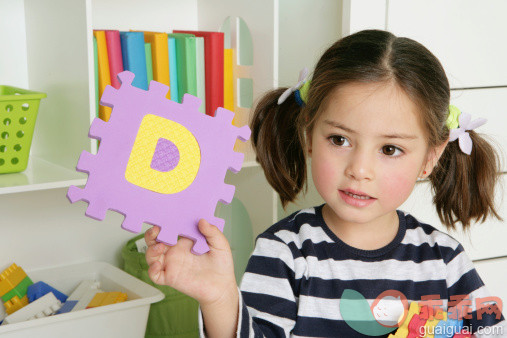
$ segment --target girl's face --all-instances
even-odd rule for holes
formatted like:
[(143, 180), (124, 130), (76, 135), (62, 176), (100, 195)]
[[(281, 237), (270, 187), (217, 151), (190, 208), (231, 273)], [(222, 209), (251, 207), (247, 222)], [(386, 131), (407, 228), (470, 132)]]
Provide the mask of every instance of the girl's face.
[(427, 166), (428, 147), (426, 134), (420, 121), (417, 107), (401, 89), (392, 83), (351, 83), (335, 89), (330, 95), (328, 103), (316, 121), (310, 136), (309, 151), (312, 161), (312, 175), (316, 189), (335, 214), (334, 221), (352, 223), (369, 223), (380, 220), (383, 216), (392, 217), (396, 210), (409, 196), (418, 177), (423, 176), (423, 170), (427, 171), (425, 176), (429, 175), (432, 165)]

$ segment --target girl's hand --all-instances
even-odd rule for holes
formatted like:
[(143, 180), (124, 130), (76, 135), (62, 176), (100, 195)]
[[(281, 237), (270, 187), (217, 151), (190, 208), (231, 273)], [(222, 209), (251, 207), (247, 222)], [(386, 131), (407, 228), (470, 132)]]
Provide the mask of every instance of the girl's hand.
[(233, 294), (237, 293), (232, 254), (227, 240), (221, 231), (201, 218), (198, 225), (201, 232), (206, 238), (211, 251), (199, 256), (189, 252), (193, 245), (193, 241), (186, 238), (180, 237), (176, 245), (170, 246), (155, 241), (161, 228), (154, 226), (145, 233), (145, 239), (148, 246), (146, 254), (146, 259), (149, 266), (148, 275), (154, 283), (169, 286), (197, 300), (203, 306), (227, 302)]

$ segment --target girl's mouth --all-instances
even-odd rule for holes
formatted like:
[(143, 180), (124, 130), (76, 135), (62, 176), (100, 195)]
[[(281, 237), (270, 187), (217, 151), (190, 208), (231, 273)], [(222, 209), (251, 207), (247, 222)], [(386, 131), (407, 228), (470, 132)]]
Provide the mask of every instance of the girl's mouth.
[(371, 197), (366, 195), (362, 195), (354, 194), (350, 192), (346, 191), (344, 191), (345, 194), (354, 198), (359, 199), (371, 199)]
[(349, 189), (346, 190), (339, 190), (339, 193), (344, 202), (352, 206), (357, 207), (364, 207), (368, 206), (373, 203), (377, 199), (362, 192)]

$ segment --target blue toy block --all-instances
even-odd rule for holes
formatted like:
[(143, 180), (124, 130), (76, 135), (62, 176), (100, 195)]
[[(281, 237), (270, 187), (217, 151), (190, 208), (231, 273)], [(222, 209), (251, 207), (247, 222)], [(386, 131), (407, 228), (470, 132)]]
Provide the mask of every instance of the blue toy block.
[(27, 294), (29, 302), (32, 302), (40, 298), (50, 292), (52, 292), (61, 303), (65, 303), (68, 297), (64, 294), (55, 289), (47, 284), (41, 281), (36, 283), (35, 283), (28, 287)]
[(66, 302), (65, 302), (61, 308), (56, 312), (56, 314), (60, 314), (70, 312), (75, 306), (78, 302), (77, 300), (70, 300)]

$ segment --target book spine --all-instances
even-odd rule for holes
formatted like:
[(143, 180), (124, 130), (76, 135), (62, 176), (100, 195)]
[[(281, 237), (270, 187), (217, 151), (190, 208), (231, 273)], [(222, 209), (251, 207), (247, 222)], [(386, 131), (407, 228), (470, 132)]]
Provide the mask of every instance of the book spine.
[[(110, 73), (106, 41), (105, 32), (101, 30), (95, 30), (93, 33), (96, 38), (97, 42), (98, 63), (99, 83), (99, 95), (102, 96), (104, 90), (107, 85), (111, 85)], [(103, 121), (108, 121), (110, 117), (112, 109), (108, 107), (100, 105), (99, 108), (99, 116)]]
[(170, 99), (176, 102), (181, 103), (179, 100), (178, 89), (178, 72), (177, 63), (176, 46), (176, 42), (175, 38), (168, 37), (169, 60), (170, 82), (170, 89), (171, 87), (170, 95)]
[(115, 30), (107, 30), (105, 31), (107, 47), (109, 64), (110, 70), (110, 74), (111, 84), (114, 88), (119, 89), (121, 84), (116, 76), (123, 71), (123, 62), (121, 48), (120, 36), (119, 31)]
[(146, 64), (147, 80), (148, 86), (151, 81), (154, 80), (153, 72), (152, 55), (152, 48), (150, 43), (145, 43), (145, 50)]
[(197, 97), (201, 99), (201, 106), (199, 107), (199, 111), (205, 114), (207, 105), (206, 102), (206, 97), (205, 74), (205, 63), (204, 38), (200, 37), (196, 37), (196, 81)]
[(98, 61), (98, 57), (97, 40), (95, 36), (93, 36), (94, 48), (94, 68), (95, 80), (95, 84), (96, 106), (95, 104), (96, 110), (96, 117), (99, 117), (99, 102), (100, 98), (99, 85), (99, 80)]
[(192, 95), (197, 96), (196, 66), (196, 37), (185, 37), (184, 42), (184, 55), (186, 60), (185, 65), (185, 72), (186, 89), (183, 93), (187, 93)]
[(224, 108), (234, 112), (234, 87), (233, 82), (234, 84), (233, 71), (233, 49), (224, 49)]
[(208, 83), (210, 87), (208, 94), (211, 100), (208, 115), (214, 116), (217, 109), (224, 106), (224, 33), (215, 33), (209, 35), (210, 42), (209, 46), (210, 50), (209, 54), (211, 57), (209, 61), (210, 69), (208, 79)]
[(120, 32), (120, 37), (122, 49), (122, 53), (124, 62), (124, 68), (134, 73), (135, 77), (132, 83), (133, 86), (146, 90), (148, 89), (146, 65), (146, 55), (144, 41), (144, 32)]

